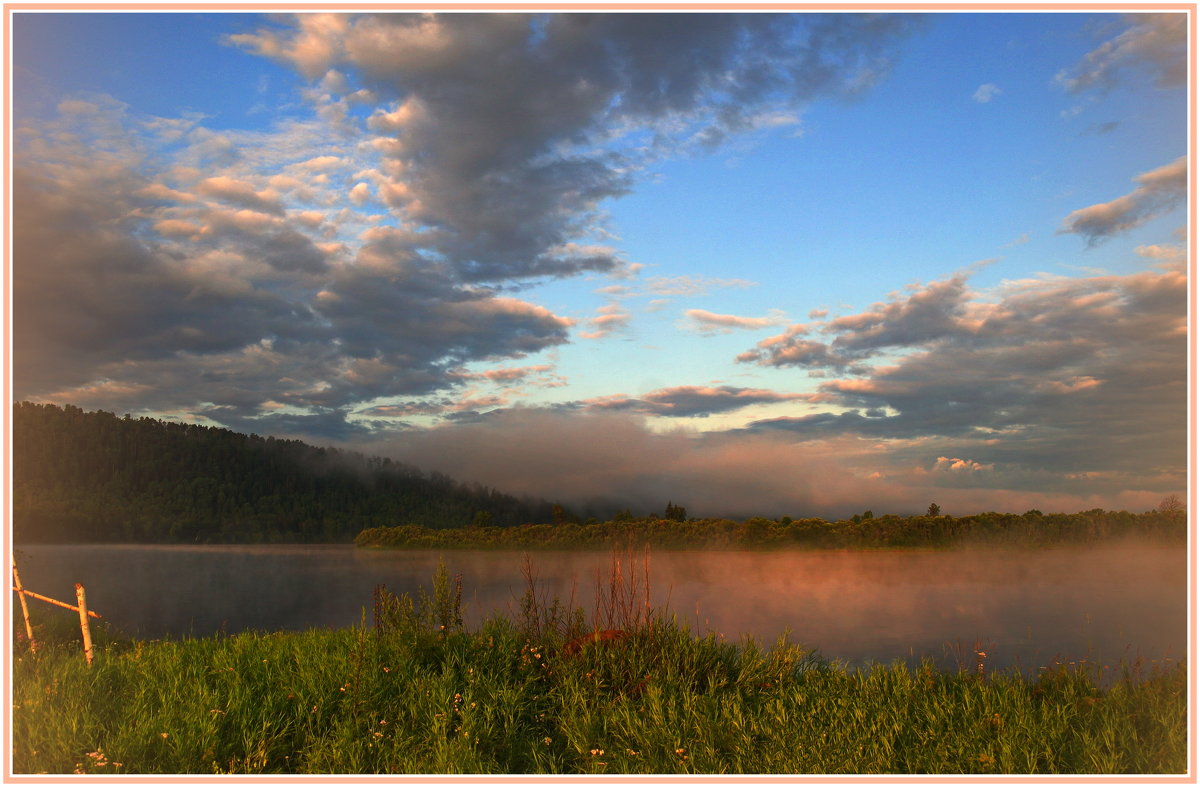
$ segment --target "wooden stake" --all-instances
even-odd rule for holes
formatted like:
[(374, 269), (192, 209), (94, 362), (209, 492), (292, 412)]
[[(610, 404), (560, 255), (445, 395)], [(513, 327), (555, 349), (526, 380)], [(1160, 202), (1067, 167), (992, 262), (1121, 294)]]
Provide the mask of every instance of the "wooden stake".
[[(13, 590), (24, 596), (28, 596), (72, 611), (78, 611), (78, 607), (37, 593), (26, 589), (22, 589), (14, 587)], [(87, 616), (94, 618), (101, 619), (103, 616), (91, 610), (87, 610)]]
[(85, 591), (82, 584), (76, 583), (75, 587), (81, 626), (85, 657), (89, 666), (92, 664), (93, 656), (92, 644), (85, 597)]
[(14, 556), (12, 559), (12, 571), (14, 584), (14, 588), (18, 594), (23, 615), (24, 623), (31, 651), (36, 653), (37, 647), (37, 643), (33, 636), (33, 632), (29, 615), (27, 601), (21, 583)]

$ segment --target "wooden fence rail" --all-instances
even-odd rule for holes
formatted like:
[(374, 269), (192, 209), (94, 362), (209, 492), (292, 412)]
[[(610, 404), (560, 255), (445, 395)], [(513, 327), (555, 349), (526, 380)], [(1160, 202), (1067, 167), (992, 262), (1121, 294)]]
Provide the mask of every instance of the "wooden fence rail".
[(100, 614), (87, 609), (85, 590), (82, 584), (75, 583), (77, 604), (72, 605), (23, 588), (14, 556), (12, 562), (13, 586), (12, 590), (17, 593), (20, 600), (27, 635), (31, 651), (37, 652), (37, 643), (34, 637), (26, 600), (26, 596), (79, 613), (84, 653), (87, 662), (90, 666), (94, 658), (88, 618), (103, 618)]

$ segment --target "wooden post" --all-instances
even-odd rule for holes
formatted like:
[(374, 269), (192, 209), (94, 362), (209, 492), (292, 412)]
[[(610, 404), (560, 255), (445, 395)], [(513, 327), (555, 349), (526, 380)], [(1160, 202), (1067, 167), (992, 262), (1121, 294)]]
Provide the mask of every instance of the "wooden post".
[(37, 647), (37, 643), (34, 637), (28, 610), (27, 602), (19, 576), (15, 559), (15, 555), (12, 558), (12, 571), (15, 590), (18, 594), (23, 615), (25, 628), (31, 651), (36, 653)]
[(92, 664), (93, 656), (92, 644), (85, 597), (85, 591), (82, 584), (76, 583), (75, 585), (84, 649), (85, 658), (89, 666)]

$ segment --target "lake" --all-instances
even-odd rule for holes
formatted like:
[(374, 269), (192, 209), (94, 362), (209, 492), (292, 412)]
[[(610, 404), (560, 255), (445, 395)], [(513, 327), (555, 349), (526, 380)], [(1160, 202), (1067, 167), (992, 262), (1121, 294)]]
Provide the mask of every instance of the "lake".
[[(988, 668), (1018, 666), (1029, 671), (1056, 661), (1086, 660), (1111, 664), (1140, 657), (1148, 661), (1185, 658), (1188, 639), (1188, 567), (1185, 547), (1125, 543), (1099, 546), (1028, 550), (983, 548), (949, 551), (655, 551), (648, 556), (653, 603), (666, 607), (696, 632), (716, 632), (733, 641), (747, 634), (769, 645), (787, 630), (791, 640), (853, 665), (930, 657), (943, 666), (975, 665), (975, 649), (986, 651)], [(85, 584), (89, 606), (122, 632), (150, 638), (244, 631), (348, 626), (371, 621), (372, 589), (381, 582), (395, 593), (427, 588), (441, 557), (451, 574), (462, 574), (468, 626), (490, 613), (515, 611), (525, 586), (521, 570), (525, 553), (506, 551), (377, 551), (345, 545), (205, 546), (92, 545), (31, 545), (17, 548), (18, 566), (27, 589), (64, 600), (74, 600), (74, 582)], [(607, 552), (536, 551), (529, 554), (541, 594), (575, 600), (590, 613), (598, 581), (607, 579), (613, 555)], [(641, 552), (622, 556), (624, 572), (642, 578), (646, 567)], [(48, 609), (42, 602), (29, 601), (34, 618)]]

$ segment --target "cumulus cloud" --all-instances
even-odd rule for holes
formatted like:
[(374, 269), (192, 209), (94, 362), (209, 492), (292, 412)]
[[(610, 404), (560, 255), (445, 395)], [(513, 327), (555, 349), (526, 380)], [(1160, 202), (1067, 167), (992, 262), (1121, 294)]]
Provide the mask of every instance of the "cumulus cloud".
[(379, 192), (405, 219), (430, 228), (420, 241), (466, 280), (489, 281), (532, 276), (564, 276), (586, 271), (618, 272), (626, 264), (614, 250), (571, 248), (572, 241), (595, 234), (603, 219), (602, 202), (628, 192), (647, 155), (662, 155), (697, 140), (706, 146), (755, 128), (820, 95), (851, 93), (869, 84), (885, 71), (892, 45), (913, 26), (905, 15), (691, 14), (388, 14), (366, 15), (298, 15), (252, 33), (231, 36), (232, 43), (289, 65), (314, 82), (332, 69), (352, 75), (383, 100), (369, 121), (393, 183)]
[(1087, 54), (1073, 67), (1060, 72), (1055, 79), (1070, 93), (1079, 93), (1092, 89), (1109, 90), (1136, 75), (1149, 75), (1157, 87), (1164, 88), (1186, 85), (1187, 74), (1188, 16), (1186, 12), (1164, 12), (1144, 14), (1128, 14), (1123, 17), (1128, 27)]
[(1091, 247), (1112, 236), (1132, 229), (1168, 212), (1183, 202), (1187, 193), (1187, 157), (1180, 157), (1171, 163), (1137, 176), (1133, 179), (1139, 185), (1132, 192), (1109, 202), (1096, 204), (1074, 211), (1065, 218), (1059, 233), (1080, 234)]
[(340, 162), (313, 152), (329, 148), (330, 135), (300, 124), (242, 138), (237, 164), (206, 148), (207, 138), (170, 156), (137, 139), (124, 106), (89, 102), (90, 109), (70, 104), (61, 119), (26, 129), (14, 173), (14, 393), (19, 397), (137, 411), (188, 411), (252, 431), (310, 428), (344, 438), (365, 428), (346, 420), (353, 406), (383, 396), (427, 394), (463, 384), (455, 370), (472, 361), (522, 357), (565, 342), (573, 322), (534, 304), (485, 288), (465, 285), (450, 269), (414, 254), (406, 232), (393, 226), (359, 234), (352, 247), (327, 237), (370, 222), (338, 211), (284, 210), (285, 200), (264, 184), (291, 161), (306, 187), (332, 189), (316, 179)]

